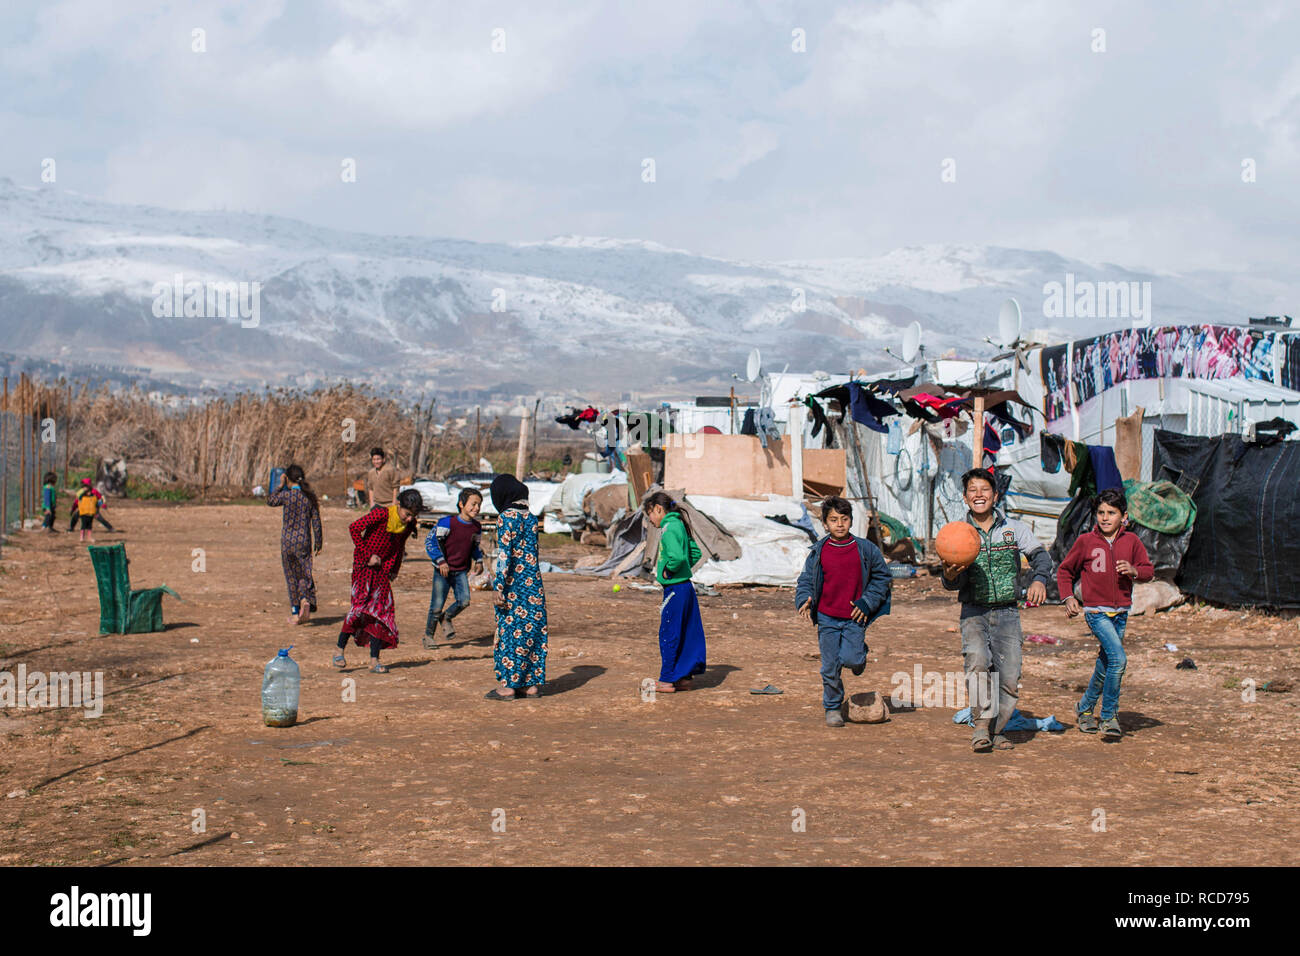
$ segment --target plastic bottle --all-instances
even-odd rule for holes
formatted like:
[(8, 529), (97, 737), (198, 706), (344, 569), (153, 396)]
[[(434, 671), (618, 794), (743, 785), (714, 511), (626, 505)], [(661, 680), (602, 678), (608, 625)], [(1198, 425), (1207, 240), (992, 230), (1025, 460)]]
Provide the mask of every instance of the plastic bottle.
[(275, 727), (287, 727), (296, 724), (298, 709), (300, 681), (299, 665), (288, 655), (292, 647), (279, 650), (276, 657), (266, 664), (262, 686), (262, 708), (265, 725)]

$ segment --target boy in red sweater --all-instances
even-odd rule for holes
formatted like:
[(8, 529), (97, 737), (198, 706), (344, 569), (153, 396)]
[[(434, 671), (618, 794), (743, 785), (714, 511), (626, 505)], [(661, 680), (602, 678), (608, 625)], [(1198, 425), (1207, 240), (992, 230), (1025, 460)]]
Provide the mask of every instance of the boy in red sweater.
[[(1057, 582), (1069, 617), (1076, 617), (1082, 609), (1089, 628), (1099, 641), (1100, 651), (1091, 680), (1077, 708), (1079, 730), (1086, 733), (1101, 732), (1103, 739), (1118, 740), (1123, 735), (1116, 715), (1121, 683), (1126, 666), (1126, 656), (1122, 645), (1134, 581), (1150, 581), (1154, 575), (1154, 568), (1140, 539), (1132, 532), (1123, 529), (1127, 510), (1126, 496), (1119, 489), (1106, 489), (1094, 499), (1093, 507), (1096, 529), (1080, 535), (1058, 569)], [(1075, 578), (1080, 580), (1083, 604), (1073, 596)], [(1100, 721), (1093, 711), (1100, 697), (1101, 703)]]

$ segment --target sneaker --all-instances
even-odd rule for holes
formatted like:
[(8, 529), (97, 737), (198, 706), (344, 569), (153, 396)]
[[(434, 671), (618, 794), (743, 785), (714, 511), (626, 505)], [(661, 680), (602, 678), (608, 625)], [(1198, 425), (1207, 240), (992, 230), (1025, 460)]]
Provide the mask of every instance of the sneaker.
[(845, 727), (845, 722), (841, 709), (835, 709), (825, 711), (825, 722), (828, 727)]
[(1101, 735), (1103, 739), (1114, 740), (1122, 739), (1123, 732), (1116, 716), (1102, 721), (1100, 727)]
[(455, 630), (450, 621), (444, 621), (443, 624), (444, 636), (447, 641), (451, 641), (455, 639)]
[(422, 641), (422, 646), (426, 649), (436, 649), (438, 646), (434, 632), (425, 631)]
[(1100, 722), (1098, 718), (1092, 710), (1082, 712), (1078, 712), (1078, 730), (1084, 733), (1093, 734), (1098, 732)]

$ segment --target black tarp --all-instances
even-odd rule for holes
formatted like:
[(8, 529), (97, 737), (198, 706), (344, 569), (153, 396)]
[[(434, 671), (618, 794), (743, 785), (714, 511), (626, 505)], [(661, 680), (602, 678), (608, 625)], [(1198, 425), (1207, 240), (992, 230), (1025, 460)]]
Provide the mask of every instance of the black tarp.
[(1196, 522), (1176, 582), (1181, 589), (1211, 601), (1227, 605), (1284, 608), (1300, 608), (1300, 450), (1300, 442), (1287, 441), (1265, 446), (1244, 442), (1238, 434), (1206, 438), (1156, 430), (1152, 474), (1174, 480), (1185, 489), (1195, 484), (1192, 496), (1197, 508)]

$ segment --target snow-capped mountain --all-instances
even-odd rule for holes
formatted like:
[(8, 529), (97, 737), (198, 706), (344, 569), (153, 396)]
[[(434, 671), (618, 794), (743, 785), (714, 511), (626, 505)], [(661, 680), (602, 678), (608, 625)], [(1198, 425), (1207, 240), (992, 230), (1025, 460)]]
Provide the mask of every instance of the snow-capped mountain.
[[(727, 381), (755, 345), (775, 363), (834, 371), (897, 367), (883, 352), (912, 320), (921, 321), (931, 357), (953, 347), (962, 355), (988, 355), (1000, 301), (1013, 294), (1023, 306), (1026, 329), (1049, 329), (1064, 338), (1128, 324), (1126, 319), (1055, 318), (1043, 314), (1044, 284), (1052, 281), (1151, 282), (1152, 319), (1157, 323), (1242, 322), (1248, 314), (1283, 311), (1292, 288), (1267, 276), (1213, 274), (1157, 275), (1066, 259), (1055, 254), (985, 246), (939, 245), (902, 249), (877, 258), (782, 262), (731, 261), (637, 240), (579, 237), (499, 244), (341, 232), (282, 218), (230, 212), (184, 212), (104, 202), (52, 188), (26, 188), (0, 179), (0, 339), (4, 350), (46, 359), (144, 366), (177, 380), (298, 382), (334, 378), (461, 388), (511, 381), (562, 389), (673, 391)], [(258, 283), (256, 319), (216, 315), (204, 292), (223, 283)]]

